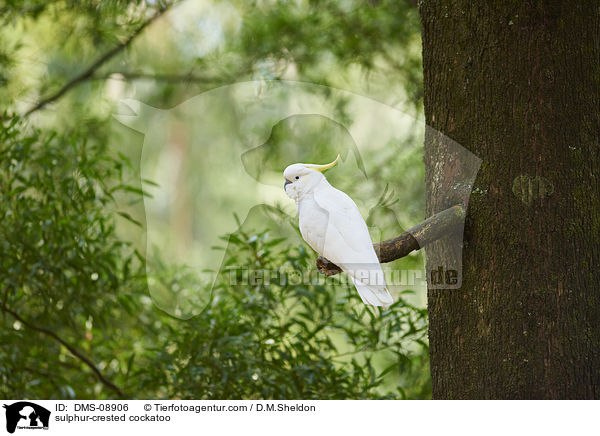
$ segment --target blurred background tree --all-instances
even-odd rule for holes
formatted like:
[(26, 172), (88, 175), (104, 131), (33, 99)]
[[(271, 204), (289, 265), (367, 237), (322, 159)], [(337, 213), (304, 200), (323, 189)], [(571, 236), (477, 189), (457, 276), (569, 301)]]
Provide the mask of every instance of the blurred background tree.
[[(4, 1), (0, 7), (0, 104), (3, 111), (0, 150), (0, 230), (0, 323), (0, 395), (5, 398), (430, 398), (430, 388), (423, 287), (405, 288), (389, 310), (368, 310), (361, 303), (352, 286), (333, 278), (290, 279), (296, 273), (314, 272), (315, 255), (301, 240), (274, 235), (264, 215), (272, 213), (293, 233), (297, 223), (272, 210), (256, 210), (233, 235), (223, 235), (224, 262), (209, 300), (188, 320), (159, 310), (148, 291), (148, 280), (161, 280), (169, 290), (166, 298), (178, 299), (178, 292), (196, 281), (199, 271), (166, 267), (148, 277), (146, 266), (146, 223), (161, 216), (145, 209), (143, 200), (162, 179), (158, 168), (149, 180), (140, 178), (142, 136), (112, 119), (121, 98), (133, 97), (157, 108), (170, 108), (202, 92), (233, 82), (248, 80), (299, 80), (357, 92), (403, 110), (418, 120), (422, 118), (422, 88), (418, 11), (410, 1), (125, 1), (35, 1)], [(357, 186), (382, 207), (364, 214), (387, 238), (422, 219), (424, 175), (421, 137), (409, 135), (402, 149), (394, 143), (363, 157), (369, 178)], [(305, 154), (322, 161), (327, 141), (351, 141), (343, 129), (324, 125), (318, 117), (303, 118), (300, 131), (293, 119), (278, 124), (264, 146), (273, 149), (264, 165), (276, 173), (285, 160), (280, 148), (306, 140)], [(422, 255), (405, 257), (397, 269), (422, 270)], [(165, 227), (165, 239), (175, 238), (182, 226)], [(248, 173), (263, 156), (247, 154)], [(343, 111), (345, 101), (331, 101)], [(184, 158), (199, 159), (190, 151)]]

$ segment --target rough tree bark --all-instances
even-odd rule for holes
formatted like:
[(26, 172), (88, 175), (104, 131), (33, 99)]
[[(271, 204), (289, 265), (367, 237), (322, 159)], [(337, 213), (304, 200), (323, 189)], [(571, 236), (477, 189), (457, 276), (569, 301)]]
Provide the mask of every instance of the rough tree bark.
[[(428, 125), (451, 138), (483, 160), (469, 203), (464, 238), (462, 288), (457, 290), (429, 289), (431, 370), (434, 398), (540, 398), (600, 398), (600, 146), (600, 7), (597, 1), (494, 1), (488, 2), (423, 0), (420, 5), (423, 41), (425, 116)], [(425, 158), (427, 191), (443, 195), (429, 195), (427, 217), (453, 204), (448, 184), (457, 165), (433, 131), (426, 134)]]

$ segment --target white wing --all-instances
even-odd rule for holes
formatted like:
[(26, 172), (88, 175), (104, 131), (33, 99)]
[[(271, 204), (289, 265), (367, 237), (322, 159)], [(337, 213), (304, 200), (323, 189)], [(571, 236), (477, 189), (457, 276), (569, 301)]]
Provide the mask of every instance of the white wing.
[(352, 279), (364, 303), (378, 306), (392, 304), (393, 300), (387, 289), (383, 272), (375, 251), (365, 222), (358, 208), (352, 199), (344, 193), (327, 184), (323, 187), (314, 191), (314, 199), (317, 205), (328, 214), (328, 219), (322, 253), (319, 249), (319, 253), (343, 269)]

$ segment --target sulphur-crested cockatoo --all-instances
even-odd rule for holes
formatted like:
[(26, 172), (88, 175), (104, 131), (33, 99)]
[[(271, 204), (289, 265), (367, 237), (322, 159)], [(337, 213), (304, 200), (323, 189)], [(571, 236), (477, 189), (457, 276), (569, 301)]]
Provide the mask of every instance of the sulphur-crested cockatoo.
[(287, 195), (296, 201), (299, 218), (299, 227), (303, 238), (317, 253), (334, 263), (350, 276), (363, 302), (375, 306), (384, 306), (392, 304), (393, 300), (386, 286), (384, 274), (375, 251), (365, 222), (356, 204), (348, 195), (329, 184), (322, 172), (334, 166), (340, 158), (339, 154), (334, 162), (324, 165), (297, 163), (287, 167), (284, 172), (284, 189)]

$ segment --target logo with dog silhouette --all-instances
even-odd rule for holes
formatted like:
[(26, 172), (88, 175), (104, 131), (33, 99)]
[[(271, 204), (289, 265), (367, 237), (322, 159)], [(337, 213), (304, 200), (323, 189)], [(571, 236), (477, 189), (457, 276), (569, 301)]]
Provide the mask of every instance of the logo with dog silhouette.
[(4, 405), (6, 416), (6, 428), (9, 433), (14, 433), (16, 429), (48, 429), (50, 416), (51, 412), (45, 408), (34, 403), (25, 401), (21, 401), (8, 405)]

